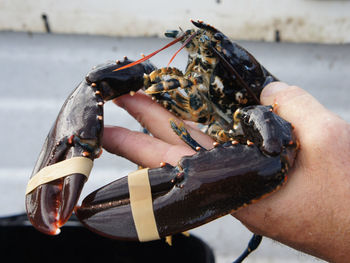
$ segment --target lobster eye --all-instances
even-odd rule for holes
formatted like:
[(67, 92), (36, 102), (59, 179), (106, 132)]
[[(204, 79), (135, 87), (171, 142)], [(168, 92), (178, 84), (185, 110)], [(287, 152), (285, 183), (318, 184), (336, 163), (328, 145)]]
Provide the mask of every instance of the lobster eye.
[(167, 30), (164, 34), (166, 37), (175, 38), (179, 35), (179, 31), (177, 30)]
[(215, 33), (213, 37), (217, 40), (222, 40), (224, 37), (222, 33)]

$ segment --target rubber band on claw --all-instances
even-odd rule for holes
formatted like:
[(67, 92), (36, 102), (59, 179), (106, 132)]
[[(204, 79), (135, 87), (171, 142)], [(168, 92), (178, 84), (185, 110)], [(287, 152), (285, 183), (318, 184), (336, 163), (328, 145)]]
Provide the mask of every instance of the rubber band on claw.
[(131, 173), (128, 176), (128, 182), (130, 197), (130, 203), (133, 217), (139, 241), (144, 242), (153, 240), (160, 239), (154, 215), (153, 208), (151, 189), (148, 174), (148, 168), (144, 169), (141, 169)]
[(93, 162), (91, 159), (83, 157), (74, 157), (69, 159), (68, 159), (49, 166), (47, 166), (42, 169), (29, 180), (26, 190), (26, 195), (33, 191), (39, 186), (53, 181), (75, 173), (82, 174), (88, 179), (90, 173), (93, 166)]

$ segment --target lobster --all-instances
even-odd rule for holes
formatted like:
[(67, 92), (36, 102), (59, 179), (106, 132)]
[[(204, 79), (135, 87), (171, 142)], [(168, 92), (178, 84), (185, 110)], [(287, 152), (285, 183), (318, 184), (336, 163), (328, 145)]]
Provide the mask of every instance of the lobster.
[[(69, 96), (62, 107), (56, 120), (47, 137), (31, 176), (26, 193), (26, 209), (29, 220), (40, 232), (56, 235), (74, 211), (81, 222), (90, 229), (104, 236), (122, 240), (147, 241), (162, 238), (191, 229), (233, 212), (263, 198), (277, 190), (286, 181), (288, 169), (293, 165), (298, 148), (292, 125), (274, 113), (273, 106), (261, 106), (258, 99), (264, 86), (277, 79), (271, 74), (248, 52), (212, 26), (199, 21), (191, 21), (198, 29), (167, 31), (165, 35), (176, 39), (165, 47), (137, 61), (132, 61), (125, 57), (123, 61), (109, 62), (95, 67)], [(132, 94), (142, 89), (166, 108), (182, 119), (200, 123), (215, 141), (213, 149), (207, 150), (195, 141), (183, 125), (170, 121), (171, 127), (178, 136), (197, 152), (192, 156), (183, 157), (176, 166), (164, 163), (161, 167), (152, 169), (144, 168), (119, 179), (91, 193), (77, 206), (80, 193), (92, 167), (93, 160), (101, 155), (101, 139), (103, 135), (103, 106), (105, 102), (128, 93)], [(179, 41), (188, 52), (188, 63), (184, 73), (175, 68), (168, 67), (157, 69), (147, 60), (159, 51)], [(240, 262), (259, 245), (262, 236), (254, 235), (247, 248), (236, 262)]]

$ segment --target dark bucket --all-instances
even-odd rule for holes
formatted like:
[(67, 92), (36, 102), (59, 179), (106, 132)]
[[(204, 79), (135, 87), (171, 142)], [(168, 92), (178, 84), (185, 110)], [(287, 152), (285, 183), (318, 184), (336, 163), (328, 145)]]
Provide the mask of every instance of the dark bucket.
[(172, 246), (169, 246), (164, 239), (145, 243), (120, 241), (110, 239), (94, 234), (82, 226), (77, 219), (73, 216), (62, 229), (62, 232), (56, 236), (49, 236), (41, 233), (35, 229), (29, 222), (26, 215), (20, 215), (0, 218), (0, 238), (1, 244), (0, 253), (2, 259), (8, 259), (13, 262), (25, 259), (26, 262), (114, 262), (122, 263), (141, 262), (161, 262), (170, 263), (174, 262), (209, 263), (215, 262), (214, 255), (212, 251), (208, 245), (198, 238), (192, 235), (188, 237), (181, 234), (173, 236)]

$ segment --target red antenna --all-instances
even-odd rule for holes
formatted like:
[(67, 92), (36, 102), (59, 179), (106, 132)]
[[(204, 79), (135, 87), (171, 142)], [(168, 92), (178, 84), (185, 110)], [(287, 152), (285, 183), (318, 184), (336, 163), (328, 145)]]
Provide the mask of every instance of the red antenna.
[(183, 34), (183, 35), (177, 38), (163, 47), (144, 57), (136, 61), (119, 68), (112, 71), (117, 71), (125, 69), (133, 66), (145, 61), (149, 59), (161, 51), (169, 47), (182, 40), (187, 34)]
[(194, 32), (183, 44), (179, 49), (172, 57), (168, 63), (167, 67), (169, 67), (170, 64), (174, 59), (179, 52), (194, 38), (197, 34), (197, 32)]

